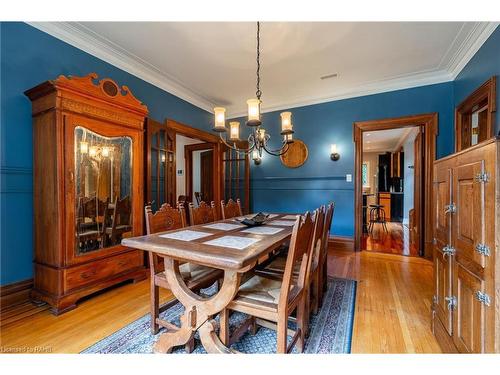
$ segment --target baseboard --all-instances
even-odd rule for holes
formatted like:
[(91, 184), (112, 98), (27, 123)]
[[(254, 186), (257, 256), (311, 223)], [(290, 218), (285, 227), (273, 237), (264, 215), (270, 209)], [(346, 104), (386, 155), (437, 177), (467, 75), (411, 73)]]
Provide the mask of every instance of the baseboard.
[(354, 238), (345, 236), (330, 236), (328, 242), (328, 244), (329, 248), (337, 250), (346, 251), (354, 251)]
[(6, 285), (0, 286), (0, 310), (3, 311), (13, 306), (29, 301), (30, 297), (30, 293), (33, 287), (33, 279), (29, 279)]

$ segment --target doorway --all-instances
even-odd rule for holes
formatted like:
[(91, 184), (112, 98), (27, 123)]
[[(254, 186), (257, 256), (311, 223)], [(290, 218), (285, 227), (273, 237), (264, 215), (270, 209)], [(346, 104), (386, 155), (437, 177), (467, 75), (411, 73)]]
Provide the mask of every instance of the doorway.
[[(404, 179), (395, 176), (401, 175), (401, 155), (398, 150), (382, 157), (381, 163), (385, 165), (385, 175), (379, 177), (379, 169), (378, 164), (376, 173), (370, 173), (363, 164), (363, 149), (368, 143), (366, 134), (373, 134), (377, 131), (399, 129), (418, 128), (413, 144), (418, 150), (414, 155), (415, 161), (413, 165), (414, 177), (414, 184), (412, 229), (418, 233), (414, 238), (416, 255), (424, 256), (428, 258), (432, 258), (432, 237), (431, 233), (432, 223), (431, 209), (432, 205), (432, 182), (433, 162), (435, 158), (435, 150), (438, 120), (436, 113), (360, 122), (354, 122), (355, 162), (355, 247), (357, 251), (362, 250), (367, 241), (363, 244), (364, 231), (366, 239), (367, 219), (369, 224), (371, 207), (369, 207), (367, 193), (372, 194), (373, 189), (372, 203), (387, 211), (391, 209), (391, 192), (401, 193), (397, 190), (404, 189)], [(374, 226), (385, 231), (381, 223), (379, 211), (372, 211), (375, 215)], [(378, 185), (367, 190), (367, 179), (371, 180), (370, 185)], [(392, 223), (385, 215), (387, 230)], [(365, 189), (363, 189), (363, 177), (365, 181)], [(400, 201), (401, 196), (394, 199)], [(398, 215), (402, 211), (398, 208)], [(382, 248), (385, 244), (379, 244)]]
[(185, 171), (186, 176), (185, 181), (185, 190), (187, 198), (196, 205), (199, 205), (201, 201), (210, 202), (214, 200), (214, 162), (215, 152), (214, 154), (215, 144), (209, 143), (196, 143), (192, 144), (188, 144), (184, 146)]
[(367, 131), (363, 133), (362, 168), (362, 210), (363, 218), (361, 250), (389, 253), (398, 255), (415, 256), (420, 255), (419, 240), (417, 235), (419, 231), (418, 224), (415, 220), (415, 213), (419, 213), (420, 201), (420, 196), (414, 193), (420, 189), (420, 182), (414, 175), (421, 176), (421, 163), (415, 168), (415, 160), (419, 160), (422, 154), (421, 131), (421, 126), (415, 126), (383, 130)]

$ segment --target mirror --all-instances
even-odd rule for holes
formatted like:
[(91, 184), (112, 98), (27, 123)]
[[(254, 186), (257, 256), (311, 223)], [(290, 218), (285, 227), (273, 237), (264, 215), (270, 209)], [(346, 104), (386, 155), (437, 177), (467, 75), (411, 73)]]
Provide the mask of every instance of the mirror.
[(76, 253), (80, 254), (120, 244), (122, 238), (130, 236), (132, 232), (131, 211), (131, 186), (132, 141), (130, 137), (108, 137), (102, 136), (78, 125), (75, 129), (75, 186), (76, 190), (75, 211), (75, 219)]

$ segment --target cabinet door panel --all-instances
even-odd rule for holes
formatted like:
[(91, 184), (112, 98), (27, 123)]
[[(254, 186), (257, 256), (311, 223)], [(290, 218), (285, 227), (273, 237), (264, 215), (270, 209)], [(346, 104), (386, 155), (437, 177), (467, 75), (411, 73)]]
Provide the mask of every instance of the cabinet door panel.
[(434, 191), (435, 213), (434, 227), (435, 249), (434, 253), (435, 303), (434, 308), (438, 317), (445, 327), (451, 336), (453, 330), (452, 317), (452, 311), (448, 307), (448, 301), (445, 299), (452, 296), (452, 285), (451, 281), (452, 273), (452, 268), (451, 264), (452, 256), (443, 254), (443, 248), (449, 244), (451, 239), (451, 218), (449, 213), (446, 213), (446, 206), (450, 204), (452, 200), (452, 189), (451, 185), (452, 179), (452, 169), (445, 164), (438, 164), (435, 169)]
[(473, 262), (481, 267), (485, 267), (485, 256), (481, 255), (476, 249), (477, 244), (484, 244), (484, 216), (485, 212), (484, 191), (484, 184), (476, 181), (476, 176), (484, 172), (484, 160), (457, 167), (455, 175), (454, 194), (456, 201), (457, 210), (453, 218), (453, 228), (454, 246), (456, 249), (457, 259), (465, 258), (464, 262), (468, 260)]
[(454, 329), (453, 340), (460, 352), (479, 353), (483, 352), (484, 344), (484, 335), (486, 331), (484, 326), (485, 322), (485, 305), (480, 302), (476, 297), (476, 292), (480, 291), (484, 293), (484, 283), (482, 279), (471, 273), (459, 263), (455, 261), (454, 293), (457, 299), (457, 305), (454, 311)]
[(450, 256), (445, 256), (436, 246), (434, 253), (434, 265), (435, 291), (434, 310), (437, 316), (450, 335), (453, 333), (452, 312), (448, 307), (448, 302), (446, 298), (452, 295), (451, 271), (452, 271), (451, 267)]

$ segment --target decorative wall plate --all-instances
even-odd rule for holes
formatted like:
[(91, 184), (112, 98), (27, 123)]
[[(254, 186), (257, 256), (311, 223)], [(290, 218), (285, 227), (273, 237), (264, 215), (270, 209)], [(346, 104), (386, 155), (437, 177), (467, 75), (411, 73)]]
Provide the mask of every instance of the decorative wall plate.
[(280, 156), (282, 164), (290, 168), (297, 168), (303, 165), (307, 159), (308, 155), (308, 149), (306, 145), (300, 140), (296, 139), (289, 147), (288, 151), (283, 155)]

